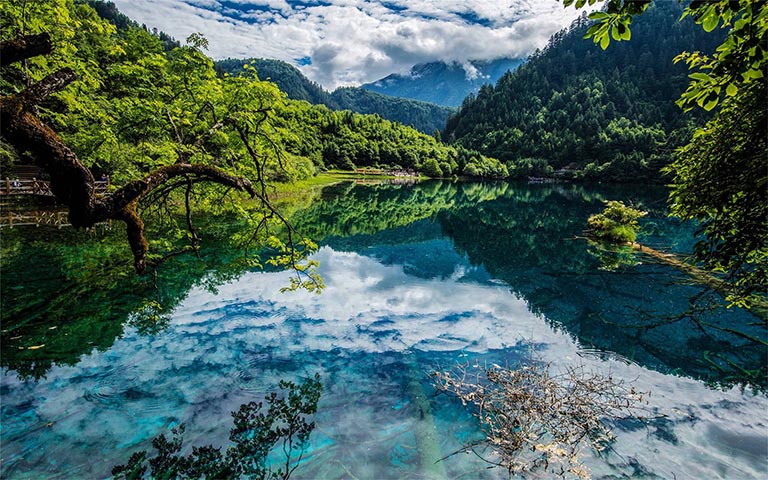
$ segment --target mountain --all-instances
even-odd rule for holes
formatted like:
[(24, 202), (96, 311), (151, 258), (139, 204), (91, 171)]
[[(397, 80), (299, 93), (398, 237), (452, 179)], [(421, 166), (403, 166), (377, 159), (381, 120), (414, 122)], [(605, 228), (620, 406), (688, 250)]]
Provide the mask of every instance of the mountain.
[[(355, 106), (357, 110), (369, 109), (398, 111), (413, 122), (438, 110), (447, 116), (448, 109), (415, 101), (393, 98), (358, 89), (341, 89), (331, 95), (299, 74), (294, 68), (279, 62), (253, 62), (267, 78), (266, 66), (271, 66), (274, 77), (279, 73), (285, 89), (302, 100), (288, 99), (273, 82), (234, 77), (248, 61), (234, 60), (217, 65), (197, 48), (177, 48), (170, 37), (147, 29), (120, 13), (114, 3), (93, 2), (101, 8), (98, 12), (85, 3), (61, 0), (57, 15), (46, 15), (46, 9), (30, 11), (30, 23), (47, 32), (89, 31), (87, 35), (75, 35), (64, 45), (78, 53), (52, 63), (46, 61), (2, 66), (0, 97), (17, 93), (25, 87), (29, 78), (43, 78), (64, 65), (87, 73), (87, 81), (76, 81), (77, 95), (63, 96), (52, 104), (46, 103), (44, 120), (57, 126), (56, 132), (84, 165), (92, 166), (95, 175), (108, 174), (116, 186), (124, 184), (154, 168), (180, 161), (181, 143), (198, 164), (237, 168), (237, 172), (271, 183), (309, 178), (321, 169), (370, 167), (388, 170), (408, 170), (434, 177), (464, 175), (491, 178), (506, 178), (508, 170), (496, 160), (459, 147), (445, 145), (434, 136), (377, 115), (357, 113), (349, 110), (335, 111), (303, 100), (325, 100), (340, 108)], [(4, 142), (0, 146), (0, 169), (25, 157), (38, 162), (42, 161)], [(266, 107), (272, 113), (251, 123), (241, 115)], [(13, 4), (11, 12), (21, 19), (25, 5)], [(235, 75), (224, 75), (224, 66), (230, 68)], [(231, 120), (221, 123), (222, 114)]]
[(377, 114), (386, 119), (410, 126), (425, 133), (431, 134), (441, 131), (453, 110), (448, 108), (430, 103), (408, 99), (389, 96), (369, 91), (356, 87), (342, 87), (334, 91), (331, 95), (332, 100), (341, 110), (350, 110), (365, 114)]
[(162, 42), (164, 50), (167, 52), (181, 45), (179, 41), (164, 32), (157, 29), (150, 30), (144, 25), (139, 26), (139, 24), (121, 12), (113, 2), (101, 0), (80, 0), (95, 10), (99, 17), (111, 23), (120, 31), (126, 31), (131, 28), (141, 28), (155, 36)]
[(272, 81), (291, 99), (308, 101), (313, 104), (322, 104), (333, 110), (351, 110), (359, 113), (378, 114), (383, 118), (413, 127), (425, 133), (431, 134), (444, 128), (446, 121), (452, 110), (446, 107), (414, 100), (387, 96), (355, 87), (346, 87), (340, 88), (331, 93), (324, 90), (321, 86), (305, 77), (298, 69), (285, 62), (272, 59), (228, 59), (215, 62), (217, 70), (234, 75), (242, 71), (244, 63), (255, 67), (260, 79)]
[(504, 75), (495, 86), (485, 86), (475, 95), (469, 96), (448, 123), (442, 138), (504, 161), (512, 175), (546, 175), (558, 170), (560, 174), (593, 180), (620, 181), (660, 180), (659, 169), (671, 161), (674, 149), (688, 142), (695, 126), (702, 124), (708, 115), (700, 109), (685, 114), (674, 104), (689, 83), (688, 71), (684, 62), (674, 63), (672, 58), (684, 51), (712, 52), (723, 41), (724, 35), (718, 31), (707, 33), (689, 17), (679, 21), (684, 7), (676, 2), (654, 2), (644, 14), (636, 17), (631, 26), (631, 41), (614, 42), (604, 51), (592, 42), (583, 38), (591, 22), (584, 15), (568, 28), (554, 35), (544, 51), (537, 52), (515, 72)]
[(478, 92), (482, 85), (488, 83), (495, 84), (500, 77), (509, 71), (515, 71), (525, 60), (505, 58), (491, 61), (475, 61), (465, 64), (437, 62), (422, 64), (414, 66), (408, 75), (393, 74), (375, 82), (362, 85), (363, 89), (391, 96), (414, 99), (451, 107), (458, 107), (469, 94)]
[(324, 104), (330, 108), (335, 109), (339, 108), (333, 102), (329, 93), (318, 84), (305, 77), (298, 69), (283, 61), (272, 59), (235, 59), (230, 58), (223, 60), (215, 61), (215, 69), (221, 73), (225, 72), (232, 75), (236, 75), (243, 71), (244, 64), (248, 64), (256, 69), (259, 79), (273, 82), (290, 98), (296, 100), (303, 100), (313, 104)]

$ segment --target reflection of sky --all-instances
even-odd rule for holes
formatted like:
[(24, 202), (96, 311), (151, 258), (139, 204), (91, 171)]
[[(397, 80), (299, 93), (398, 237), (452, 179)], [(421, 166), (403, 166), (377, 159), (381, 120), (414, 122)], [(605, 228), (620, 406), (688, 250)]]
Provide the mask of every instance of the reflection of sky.
[[(663, 478), (759, 478), (766, 468), (767, 398), (734, 391), (715, 391), (694, 380), (665, 375), (615, 360), (604, 361), (582, 352), (567, 334), (552, 329), (505, 288), (494, 283), (466, 281), (484, 276), (459, 257), (451, 273), (418, 276), (407, 273), (431, 249), (420, 246), (402, 264), (324, 248), (317, 254), (327, 288), (321, 296), (304, 292), (274, 293), (287, 284), (288, 273), (248, 274), (213, 293), (196, 288), (174, 313), (170, 329), (154, 337), (141, 337), (130, 331), (107, 352), (95, 352), (73, 367), (54, 367), (42, 381), (21, 382), (6, 372), (2, 378), (2, 477), (103, 476), (170, 424), (186, 421), (188, 442), (225, 444), (231, 423), (230, 412), (246, 401), (258, 399), (281, 379), (294, 379), (320, 372), (324, 387), (308, 463), (297, 471), (296, 478), (402, 478), (444, 474), (450, 477), (505, 476), (469, 456), (453, 456), (434, 471), (434, 461), (420, 458), (419, 452), (434, 451), (446, 456), (473, 434), (464, 413), (444, 397), (427, 397), (434, 414), (433, 424), (425, 420), (422, 388), (428, 388), (424, 373), (436, 366), (452, 366), (458, 361), (507, 363), (528, 354), (528, 345), (536, 344), (536, 355), (559, 366), (579, 360), (596, 369), (635, 383), (640, 390), (652, 390), (649, 407), (668, 415), (646, 428), (625, 428), (607, 462), (589, 461), (596, 478), (607, 474), (639, 475), (645, 470)], [(430, 246), (449, 249), (451, 244), (437, 242)], [(377, 248), (375, 257), (385, 257), (384, 247)], [(430, 451), (424, 442), (435, 442)]]
[[(193, 292), (188, 301), (175, 313), (178, 323), (192, 328), (215, 319), (215, 332), (253, 327), (253, 317), (259, 318), (260, 332), (252, 331), (262, 346), (278, 347), (283, 352), (308, 349), (326, 351), (338, 348), (371, 352), (403, 351), (412, 348), (429, 351), (465, 349), (480, 352), (515, 344), (526, 338), (547, 338), (547, 344), (571, 344), (564, 335), (551, 335), (551, 328), (527, 311), (525, 302), (510, 295), (508, 289), (461, 282), (461, 278), (467, 273), (468, 265), (457, 265), (453, 275), (447, 278), (423, 279), (406, 274), (402, 265), (385, 266), (372, 259), (355, 254), (335, 252), (324, 247), (317, 256), (323, 267), (322, 274), (328, 288), (320, 295), (304, 292), (296, 292), (275, 297), (268, 295), (287, 283), (286, 275), (265, 279), (259, 274), (246, 275), (239, 282), (221, 287), (216, 295)], [(286, 338), (282, 326), (291, 328), (291, 336)], [(263, 310), (268, 304), (269, 314)]]

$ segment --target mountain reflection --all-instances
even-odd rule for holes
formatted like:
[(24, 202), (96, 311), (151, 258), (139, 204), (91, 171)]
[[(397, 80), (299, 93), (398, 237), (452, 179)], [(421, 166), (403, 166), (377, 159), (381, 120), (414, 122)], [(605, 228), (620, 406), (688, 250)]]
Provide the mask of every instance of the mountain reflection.
[[(616, 188), (594, 190), (572, 185), (528, 185), (505, 183), (454, 183), (435, 181), (414, 185), (357, 185), (347, 183), (325, 188), (320, 199), (292, 210), (292, 221), (298, 231), (325, 246), (317, 256), (322, 265), (321, 274), (336, 287), (318, 297), (299, 294), (262, 298), (272, 304), (284, 304), (291, 317), (292, 341), (322, 349), (341, 346), (354, 350), (452, 349), (468, 347), (478, 351), (495, 348), (541, 329), (528, 319), (524, 330), (514, 327), (531, 312), (545, 319), (549, 326), (567, 333), (587, 352), (604, 352), (650, 368), (723, 384), (745, 383), (765, 387), (766, 330), (746, 311), (722, 308), (722, 300), (700, 287), (688, 285), (683, 274), (640, 257), (606, 272), (581, 236), (588, 215), (601, 209), (604, 199), (624, 199), (652, 212), (645, 220), (646, 236), (640, 241), (681, 251), (690, 250), (692, 232), (667, 218), (663, 208), (665, 192)], [(203, 260), (181, 258), (163, 266), (156, 281), (125, 273), (130, 260), (119, 233), (86, 234), (58, 230), (46, 241), (31, 241), (22, 230), (3, 233), (2, 284), (2, 366), (23, 376), (41, 377), (54, 365), (73, 365), (92, 350), (106, 351), (129, 326), (152, 335), (172, 320), (197, 316), (189, 308), (200, 308), (189, 289), (251, 289), (247, 281), (228, 283), (249, 271), (224, 241), (207, 246)], [(244, 302), (234, 311), (223, 305), (222, 321), (261, 315), (263, 304)], [(332, 319), (360, 319), (348, 325), (334, 324)], [(266, 331), (262, 343), (275, 342)]]
[[(515, 365), (533, 355), (557, 367), (580, 364), (609, 373), (653, 394), (653, 407), (666, 417), (647, 428), (621, 424), (615, 455), (589, 460), (597, 478), (628, 477), (645, 472), (662, 477), (686, 467), (704, 479), (716, 471), (729, 478), (760, 478), (766, 461), (740, 439), (762, 439), (761, 417), (768, 399), (730, 385), (765, 387), (766, 330), (743, 310), (708, 307), (721, 301), (672, 269), (637, 258), (608, 271), (580, 236), (588, 214), (602, 209), (602, 199), (619, 198), (650, 210), (643, 242), (680, 251), (690, 249), (690, 233), (664, 216), (664, 191), (599, 190), (567, 185), (463, 184), (432, 182), (411, 187), (338, 185), (324, 190), (321, 200), (292, 207), (291, 219), (303, 235), (310, 235), (322, 245), (315, 255), (326, 287), (321, 296), (302, 290), (282, 293), (291, 271), (255, 271), (225, 242), (205, 244), (203, 259), (179, 256), (162, 265), (156, 279), (135, 277), (120, 232), (85, 233), (61, 230), (40, 241), (35, 231), (3, 231), (1, 360), (3, 478), (46, 478), (53, 472), (71, 478), (104, 478), (134, 452), (150, 451), (153, 439), (175, 425), (186, 424), (186, 450), (174, 453), (194, 464), (188, 448), (227, 445), (233, 410), (261, 399), (281, 380), (297, 381), (318, 373), (324, 387), (306, 453), (293, 478), (499, 478), (477, 457), (448, 455), (477, 438), (476, 424), (459, 402), (434, 395), (425, 373), (457, 365)], [(137, 458), (127, 471), (142, 467)]]
[[(492, 278), (503, 282), (533, 312), (545, 318), (554, 327), (564, 329), (587, 350), (604, 351), (657, 370), (690, 376), (716, 384), (746, 383), (765, 388), (766, 379), (766, 329), (748, 312), (735, 308), (726, 309), (721, 298), (702, 287), (691, 285), (682, 273), (639, 256), (619, 262), (608, 272), (582, 236), (587, 216), (600, 210), (604, 199), (622, 198), (649, 211), (641, 241), (665, 249), (689, 252), (693, 243), (692, 228), (667, 217), (663, 207), (666, 191), (614, 187), (593, 191), (574, 185), (524, 185), (505, 183), (476, 184), (431, 182), (415, 188), (377, 187), (357, 187), (300, 213), (300, 223), (311, 227), (323, 224), (315, 219), (345, 218), (350, 220), (312, 232), (329, 247), (369, 255), (384, 263), (402, 264), (409, 274), (426, 277), (452, 275), (456, 269), (476, 269), (475, 279)], [(452, 245), (439, 248), (430, 243), (438, 238)]]

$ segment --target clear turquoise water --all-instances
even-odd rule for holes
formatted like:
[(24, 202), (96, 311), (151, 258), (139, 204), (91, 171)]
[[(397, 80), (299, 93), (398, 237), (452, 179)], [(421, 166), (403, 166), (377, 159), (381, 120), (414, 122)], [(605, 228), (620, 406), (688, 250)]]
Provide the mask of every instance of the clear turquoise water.
[[(762, 478), (768, 468), (768, 400), (764, 392), (767, 347), (742, 335), (766, 341), (766, 329), (745, 311), (714, 307), (720, 300), (672, 269), (637, 258), (607, 270), (614, 257), (600, 259), (580, 236), (588, 214), (600, 210), (603, 198), (629, 200), (652, 211), (645, 221), (645, 243), (686, 253), (692, 246), (691, 229), (665, 217), (663, 191), (496, 184), (455, 184), (432, 182), (413, 187), (341, 185), (325, 189), (321, 200), (295, 214), (292, 222), (322, 245), (316, 256), (327, 288), (320, 296), (305, 292), (278, 293), (288, 282), (289, 272), (253, 272), (232, 267), (223, 247), (212, 249), (209, 263), (183, 258), (158, 277), (158, 286), (129, 276), (115, 280), (115, 268), (105, 266), (105, 258), (120, 258), (120, 232), (82, 233), (48, 230), (40, 239), (40, 230), (3, 230), (1, 428), (2, 478), (100, 478), (175, 424), (186, 423), (185, 451), (198, 444), (226, 445), (234, 409), (275, 389), (280, 379), (297, 380), (319, 372), (324, 387), (307, 456), (292, 478), (504, 478), (507, 473), (463, 453), (436, 462), (479, 435), (475, 421), (455, 400), (434, 393), (427, 374), (457, 365), (514, 364), (533, 355), (558, 367), (580, 363), (651, 391), (649, 407), (663, 416), (647, 425), (617, 424), (618, 441), (604, 458), (586, 456), (594, 478)], [(164, 322), (149, 329), (140, 312), (150, 299), (166, 305)]]

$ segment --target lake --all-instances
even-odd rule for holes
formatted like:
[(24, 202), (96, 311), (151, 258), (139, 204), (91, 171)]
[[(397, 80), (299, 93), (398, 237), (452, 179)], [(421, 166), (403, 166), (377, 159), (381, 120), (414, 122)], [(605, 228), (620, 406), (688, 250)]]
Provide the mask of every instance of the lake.
[(640, 241), (655, 248), (684, 254), (692, 251), (694, 227), (667, 218), (664, 189), (432, 181), (414, 185), (335, 185), (288, 209), (294, 226), (321, 246), (314, 255), (326, 287), (320, 295), (304, 291), (284, 292), (292, 272), (254, 270), (237, 261), (239, 255), (222, 244), (207, 245), (203, 259), (182, 256), (163, 265), (155, 278), (134, 276), (120, 225), (106, 225), (88, 232), (43, 227), (2, 229), (2, 324), (1, 377), (2, 478), (102, 478), (138, 450), (151, 450), (152, 439), (182, 423), (186, 426), (183, 453), (203, 444), (227, 445), (234, 411), (247, 402), (263, 400), (283, 380), (296, 382), (319, 373), (323, 388), (304, 458), (291, 478), (505, 478), (507, 473), (472, 454), (452, 454), (481, 435), (476, 421), (457, 399), (435, 392), (428, 374), (465, 365), (476, 369), (495, 364), (512, 366), (531, 359), (550, 363), (553, 370), (575, 365), (628, 382), (646, 393), (653, 418), (646, 423), (620, 422), (613, 427), (618, 439), (601, 457), (584, 452), (594, 478), (761, 479), (768, 469), (768, 398), (765, 394), (768, 332), (759, 319), (742, 309), (723, 307), (723, 300), (675, 269), (629, 252), (606, 251), (582, 238), (588, 215), (600, 211), (605, 200), (623, 200), (648, 211)]

